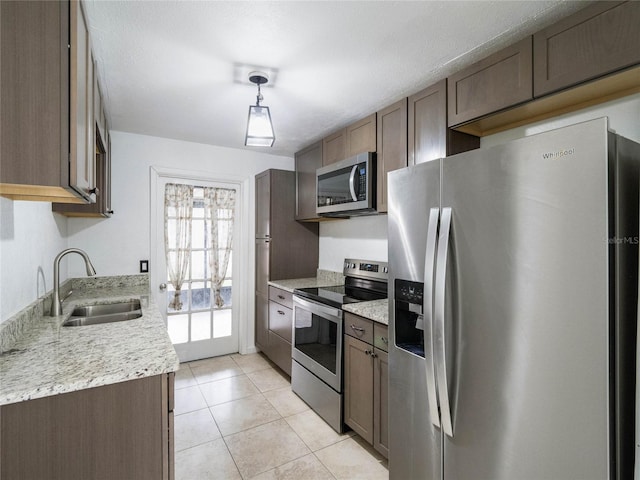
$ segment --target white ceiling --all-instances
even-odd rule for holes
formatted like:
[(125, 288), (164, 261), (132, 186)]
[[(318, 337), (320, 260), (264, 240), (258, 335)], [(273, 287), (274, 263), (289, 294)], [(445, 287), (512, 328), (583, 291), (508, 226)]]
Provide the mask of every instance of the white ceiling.
[(257, 68), (273, 71), (270, 83), (262, 88), (263, 104), (270, 107), (276, 135), (274, 147), (259, 149), (270, 154), (289, 155), (333, 131), (405, 97), (587, 5), (585, 1), (215, 1), (121, 1), (85, 0), (84, 4), (112, 129), (243, 149), (248, 107), (255, 103), (256, 87), (248, 82), (246, 73)]

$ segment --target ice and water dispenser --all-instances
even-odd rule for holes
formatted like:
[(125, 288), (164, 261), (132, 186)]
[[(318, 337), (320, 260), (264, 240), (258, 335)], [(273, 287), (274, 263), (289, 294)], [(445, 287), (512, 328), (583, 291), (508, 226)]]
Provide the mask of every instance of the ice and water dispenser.
[(419, 356), (424, 357), (424, 337), (423, 298), (424, 284), (405, 280), (395, 279), (395, 341), (397, 347)]

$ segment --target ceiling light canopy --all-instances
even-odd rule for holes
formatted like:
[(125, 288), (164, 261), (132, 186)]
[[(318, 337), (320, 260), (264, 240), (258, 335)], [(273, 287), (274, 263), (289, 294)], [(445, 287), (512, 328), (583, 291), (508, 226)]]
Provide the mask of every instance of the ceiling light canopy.
[(249, 107), (248, 120), (245, 141), (245, 146), (263, 146), (272, 147), (275, 140), (275, 137), (269, 109), (269, 107), (259, 105), (263, 98), (260, 90), (260, 86), (268, 82), (268, 77), (266, 73), (262, 72), (251, 72), (249, 75), (249, 81), (257, 85), (258, 89), (256, 104)]

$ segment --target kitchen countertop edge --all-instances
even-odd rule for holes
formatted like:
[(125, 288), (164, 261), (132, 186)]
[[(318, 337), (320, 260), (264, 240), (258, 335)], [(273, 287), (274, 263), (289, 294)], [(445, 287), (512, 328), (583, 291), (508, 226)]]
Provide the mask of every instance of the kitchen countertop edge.
[(388, 325), (388, 299), (382, 299), (370, 301), (347, 304), (343, 305), (343, 310), (350, 313), (363, 317), (384, 325)]
[[(15, 344), (11, 351), (0, 356), (0, 406), (55, 395), (173, 372), (179, 370), (179, 360), (170, 340), (159, 311), (155, 304), (147, 286), (103, 288), (74, 292), (64, 304), (63, 315), (56, 317), (41, 316)], [(62, 324), (76, 306), (129, 300), (140, 297), (142, 308), (142, 317), (127, 321), (81, 327), (63, 327)]]

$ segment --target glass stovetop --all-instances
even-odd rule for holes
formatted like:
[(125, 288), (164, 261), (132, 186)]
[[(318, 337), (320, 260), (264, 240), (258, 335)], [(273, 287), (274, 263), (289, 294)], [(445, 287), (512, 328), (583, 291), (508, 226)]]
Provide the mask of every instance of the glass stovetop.
[(381, 299), (386, 298), (386, 294), (377, 291), (340, 285), (334, 286), (295, 289), (293, 294), (303, 297), (339, 308), (344, 304)]

